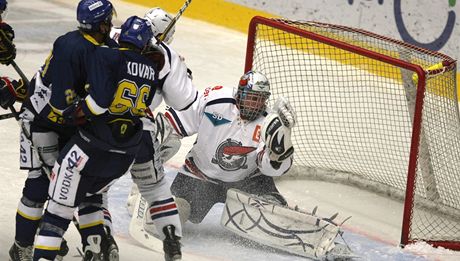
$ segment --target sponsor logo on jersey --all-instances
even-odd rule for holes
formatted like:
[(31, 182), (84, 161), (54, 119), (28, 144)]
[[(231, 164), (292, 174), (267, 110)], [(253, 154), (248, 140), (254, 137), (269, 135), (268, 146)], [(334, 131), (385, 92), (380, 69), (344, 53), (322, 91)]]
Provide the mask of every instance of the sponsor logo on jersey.
[(62, 160), (62, 162), (59, 168), (54, 168), (53, 171), (49, 192), (53, 199), (60, 204), (68, 206), (74, 206), (75, 200), (81, 177), (79, 173), (84, 167), (89, 158), (77, 145), (73, 145), (66, 155)]
[(257, 149), (255, 147), (243, 146), (241, 142), (231, 139), (227, 139), (219, 145), (217, 149), (214, 157), (211, 162), (218, 165), (222, 170), (228, 171), (234, 171), (240, 169), (245, 169), (248, 167), (246, 163), (247, 163), (247, 155)]
[(224, 118), (222, 114), (216, 112), (208, 113), (210, 112), (205, 112), (205, 114), (207, 117), (211, 122), (214, 126), (218, 126), (223, 124), (230, 123), (231, 121), (227, 119)]
[(223, 86), (217, 86), (213, 87), (209, 87), (204, 90), (204, 97), (207, 97), (209, 95), (210, 91), (219, 90), (223, 88)]

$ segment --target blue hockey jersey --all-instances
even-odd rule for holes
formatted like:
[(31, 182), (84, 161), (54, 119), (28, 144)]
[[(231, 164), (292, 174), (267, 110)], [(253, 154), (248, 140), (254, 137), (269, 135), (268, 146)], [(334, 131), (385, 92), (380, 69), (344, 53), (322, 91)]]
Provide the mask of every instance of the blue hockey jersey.
[(157, 64), (135, 51), (123, 48), (113, 49), (100, 47), (94, 53), (93, 58), (88, 68), (92, 72), (88, 77), (87, 95), (82, 105), (82, 109), (89, 122), (81, 127), (81, 135), (90, 140), (92, 144), (102, 149), (123, 153), (134, 153), (141, 139), (143, 126), (141, 118), (145, 116), (145, 112), (151, 103), (156, 91), (160, 87), (159, 72)]

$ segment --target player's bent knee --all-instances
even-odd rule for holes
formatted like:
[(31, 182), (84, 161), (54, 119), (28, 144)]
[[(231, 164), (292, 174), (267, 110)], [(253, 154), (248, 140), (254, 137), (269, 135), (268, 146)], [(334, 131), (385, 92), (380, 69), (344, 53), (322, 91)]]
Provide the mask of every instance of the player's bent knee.
[(58, 203), (53, 200), (50, 200), (48, 204), (47, 211), (52, 214), (56, 215), (69, 220), (72, 220), (73, 216), (73, 214), (76, 208), (74, 207), (65, 206)]
[(44, 203), (41, 203), (33, 201), (24, 196), (23, 196), (20, 201), (18, 206), (17, 213), (21, 216), (26, 219), (33, 220), (39, 220), (42, 216), (43, 209), (44, 207)]
[(153, 163), (153, 161), (147, 161), (149, 162), (141, 163), (137, 163), (133, 164), (131, 171), (133, 182), (138, 186), (140, 191), (141, 191), (143, 186), (147, 184), (157, 183), (161, 180), (162, 180), (164, 176), (164, 172), (156, 169)]

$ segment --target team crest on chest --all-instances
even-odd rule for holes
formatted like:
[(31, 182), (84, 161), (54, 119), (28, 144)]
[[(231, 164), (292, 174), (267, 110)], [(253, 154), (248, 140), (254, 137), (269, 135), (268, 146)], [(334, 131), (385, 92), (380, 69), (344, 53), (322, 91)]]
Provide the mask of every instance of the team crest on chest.
[(255, 147), (243, 146), (241, 142), (230, 139), (227, 139), (219, 145), (217, 149), (214, 157), (211, 162), (218, 165), (222, 170), (228, 171), (234, 171), (240, 169), (245, 169), (248, 167), (246, 163), (247, 161), (247, 155), (257, 149)]

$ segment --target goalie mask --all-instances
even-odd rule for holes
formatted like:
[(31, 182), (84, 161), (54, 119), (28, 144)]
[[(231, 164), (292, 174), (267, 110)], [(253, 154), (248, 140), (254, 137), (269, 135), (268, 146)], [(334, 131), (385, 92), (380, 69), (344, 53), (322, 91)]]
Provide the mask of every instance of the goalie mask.
[(267, 102), (270, 95), (270, 86), (267, 78), (262, 74), (258, 72), (250, 71), (243, 75), (240, 79), (238, 87), (236, 93), (235, 97), (237, 106), (240, 112), (241, 118), (245, 120), (252, 121), (256, 119), (263, 113), (266, 111)]

